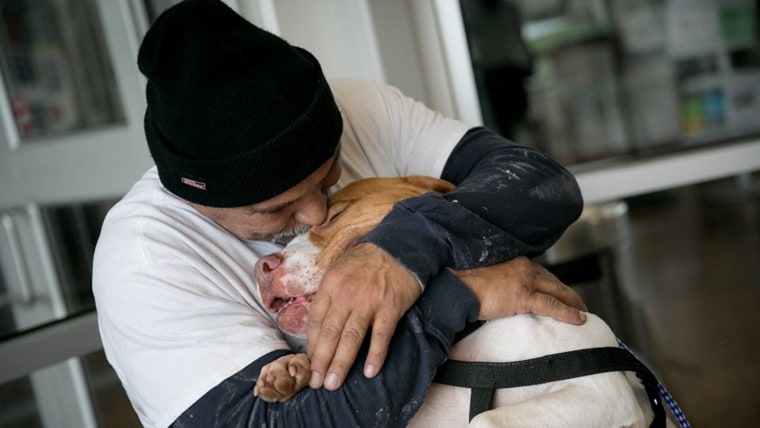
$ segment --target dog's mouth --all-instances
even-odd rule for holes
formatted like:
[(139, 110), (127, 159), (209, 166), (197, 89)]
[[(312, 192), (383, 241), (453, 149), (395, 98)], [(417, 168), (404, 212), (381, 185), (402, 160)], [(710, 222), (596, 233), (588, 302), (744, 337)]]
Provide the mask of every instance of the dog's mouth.
[(266, 305), (268, 311), (272, 313), (278, 313), (285, 309), (291, 305), (295, 304), (308, 305), (311, 301), (313, 299), (314, 293), (304, 295), (296, 296), (274, 296), (271, 302)]
[(314, 293), (305, 295), (282, 297), (275, 297), (271, 303), (266, 308), (276, 315), (276, 321), (281, 330), (293, 336), (305, 338), (308, 330), (308, 309), (314, 295)]

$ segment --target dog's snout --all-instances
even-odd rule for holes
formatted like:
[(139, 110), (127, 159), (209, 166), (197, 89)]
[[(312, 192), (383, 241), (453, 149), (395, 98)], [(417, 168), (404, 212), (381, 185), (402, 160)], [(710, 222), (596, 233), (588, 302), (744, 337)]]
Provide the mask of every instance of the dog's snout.
[(264, 273), (269, 273), (275, 269), (282, 263), (282, 256), (279, 252), (261, 257), (257, 262), (257, 269), (259, 269)]
[(270, 288), (272, 281), (272, 272), (276, 270), (282, 263), (283, 257), (280, 253), (272, 253), (274, 254), (265, 255), (258, 259), (254, 266), (254, 277), (261, 288)]

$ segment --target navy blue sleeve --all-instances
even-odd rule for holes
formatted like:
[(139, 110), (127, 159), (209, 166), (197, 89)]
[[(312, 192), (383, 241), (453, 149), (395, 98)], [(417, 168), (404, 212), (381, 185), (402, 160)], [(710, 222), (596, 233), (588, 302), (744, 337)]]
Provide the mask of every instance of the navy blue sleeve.
[(573, 175), (543, 152), (511, 142), (485, 128), (474, 128), (465, 135), (450, 155), (441, 177), (457, 185), (456, 189), (445, 195), (431, 193), (399, 202), (375, 229), (362, 238), (361, 242), (372, 242), (385, 250), (418, 276), (422, 284), (448, 266), (458, 270), (489, 265), (521, 256), (536, 256), (548, 249), (580, 214), (583, 206), (581, 192)]
[[(335, 391), (306, 388), (284, 403), (268, 403), (253, 396), (252, 392), (261, 367), (290, 351), (275, 351), (255, 361), (208, 392), (177, 419), (173, 426), (180, 427), (398, 427), (406, 425), (419, 408), (438, 367), (444, 362), (456, 333), (464, 329), (466, 323), (476, 321), (479, 310), (478, 299), (455, 277), (445, 270), (431, 282), (421, 297), (401, 320), (393, 337), (383, 369), (374, 379), (366, 379), (362, 372), (368, 346), (366, 341), (343, 386)], [(445, 311), (435, 310), (442, 307), (451, 308)]]

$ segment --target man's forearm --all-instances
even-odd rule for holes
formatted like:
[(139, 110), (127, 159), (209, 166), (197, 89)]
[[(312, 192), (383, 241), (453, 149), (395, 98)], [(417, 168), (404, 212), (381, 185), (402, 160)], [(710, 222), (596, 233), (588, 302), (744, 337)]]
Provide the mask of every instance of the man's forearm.
[(582, 197), (574, 177), (563, 167), (541, 152), (512, 143), (482, 127), (468, 132), (449, 158), (442, 177), (458, 186), (446, 195), (429, 194), (399, 202), (381, 224), (361, 240), (376, 244), (398, 259), (424, 282), (446, 266), (462, 269), (488, 265), (520, 256), (533, 256), (541, 253), (554, 243), (570, 224), (578, 218), (582, 209)]

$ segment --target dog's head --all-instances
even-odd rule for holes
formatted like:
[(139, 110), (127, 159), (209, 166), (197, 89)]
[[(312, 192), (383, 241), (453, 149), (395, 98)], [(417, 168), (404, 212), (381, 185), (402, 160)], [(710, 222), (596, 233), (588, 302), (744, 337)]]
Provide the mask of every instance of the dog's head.
[(326, 222), (295, 238), (281, 251), (260, 258), (253, 269), (262, 303), (269, 312), (276, 313), (276, 320), (281, 330), (296, 337), (305, 337), (307, 328), (308, 306), (325, 272), (334, 260), (352, 246), (364, 235), (377, 225), (391, 210), (394, 204), (401, 200), (431, 192), (445, 193), (453, 189), (453, 185), (443, 180), (420, 176), (411, 176), (398, 178), (373, 178), (356, 181), (329, 197), (329, 208)]

